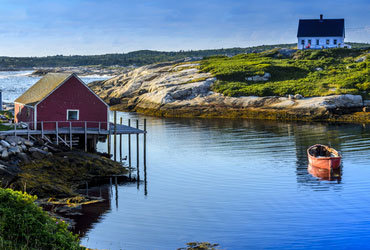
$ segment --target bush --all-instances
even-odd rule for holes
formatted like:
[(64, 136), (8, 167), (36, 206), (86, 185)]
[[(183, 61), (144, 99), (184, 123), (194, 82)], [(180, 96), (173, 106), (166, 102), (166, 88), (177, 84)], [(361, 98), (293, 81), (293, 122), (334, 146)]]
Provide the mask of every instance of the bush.
[(0, 189), (0, 249), (7, 249), (11, 250), (20, 249), (38, 249), (42, 250), (61, 249), (85, 249), (80, 247), (78, 238), (70, 232), (68, 231), (66, 223), (60, 220), (55, 219), (50, 216), (34, 203), (36, 196), (32, 196), (18, 191), (14, 191), (10, 189)]

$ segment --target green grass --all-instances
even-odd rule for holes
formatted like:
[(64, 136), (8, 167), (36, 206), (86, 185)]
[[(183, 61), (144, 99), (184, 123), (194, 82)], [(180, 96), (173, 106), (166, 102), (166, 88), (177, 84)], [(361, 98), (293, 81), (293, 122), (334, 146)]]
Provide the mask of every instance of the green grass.
[[(275, 49), (270, 51), (260, 53), (242, 54), (231, 57), (227, 57), (221, 56), (211, 57), (201, 61), (201, 71), (209, 72), (216, 76), (218, 80), (213, 86), (213, 90), (228, 96), (270, 96), (274, 95), (279, 96), (284, 96), (288, 94), (300, 94), (306, 97), (348, 93), (353, 94), (360, 94), (367, 98), (370, 97), (370, 55), (365, 62), (356, 63), (355, 60), (359, 57), (365, 55), (370, 50), (358, 49), (342, 49), (312, 50), (298, 51), (294, 53), (292, 57), (286, 58)], [(261, 82), (245, 81), (246, 77), (258, 75), (262, 75), (267, 72), (271, 74), (270, 80), (265, 82)], [(323, 70), (316, 70), (320, 68)]]
[(27, 194), (9, 189), (0, 189), (0, 249), (14, 250), (31, 249), (45, 250), (60, 249), (86, 249), (79, 246), (79, 241), (77, 237), (68, 231), (66, 223), (60, 220), (55, 219), (50, 216), (34, 203), (36, 196), (31, 196)]

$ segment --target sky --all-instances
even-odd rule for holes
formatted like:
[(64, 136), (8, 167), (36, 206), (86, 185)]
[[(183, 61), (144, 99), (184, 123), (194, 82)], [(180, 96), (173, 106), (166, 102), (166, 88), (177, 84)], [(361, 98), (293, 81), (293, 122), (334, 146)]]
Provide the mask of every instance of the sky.
[(253, 46), (267, 44), (290, 43), (296, 42), (298, 20), (316, 18), (321, 14), (326, 18), (345, 18), (346, 32), (346, 41), (355, 42), (370, 42), (370, 0), (309, 0), (242, 0), (238, 1), (230, 0), (128, 0), (0, 0), (0, 56), (36, 56), (59, 55), (85, 55), (115, 53), (126, 53), (131, 51), (147, 49), (165, 51), (191, 50)]

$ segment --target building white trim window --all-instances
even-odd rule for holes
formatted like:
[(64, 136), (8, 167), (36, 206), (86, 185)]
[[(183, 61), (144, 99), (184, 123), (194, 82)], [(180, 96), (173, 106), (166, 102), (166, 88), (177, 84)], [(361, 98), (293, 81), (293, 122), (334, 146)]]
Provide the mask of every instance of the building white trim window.
[(345, 33), (344, 19), (324, 19), (322, 14), (319, 19), (300, 19), (298, 29), (297, 36), (298, 40), (297, 47), (299, 49), (314, 49), (346, 47), (349, 48), (352, 47), (344, 43)]
[(66, 111), (67, 115), (66, 120), (71, 121), (79, 120), (79, 110), (77, 109), (67, 109), (67, 113)]

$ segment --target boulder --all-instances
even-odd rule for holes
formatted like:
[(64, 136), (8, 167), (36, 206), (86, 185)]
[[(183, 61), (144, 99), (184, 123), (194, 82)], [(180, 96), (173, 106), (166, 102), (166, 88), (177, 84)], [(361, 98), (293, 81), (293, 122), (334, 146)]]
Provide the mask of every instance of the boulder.
[(30, 154), (31, 153), (36, 152), (40, 153), (44, 155), (47, 155), (49, 153), (45, 151), (38, 148), (32, 147), (30, 148), (29, 149)]
[(367, 56), (363, 56), (355, 60), (355, 62), (362, 62), (366, 60)]
[(15, 142), (11, 142), (10, 145), (14, 147), (17, 145)]
[(27, 152), (27, 146), (22, 144), (20, 147), (21, 147), (23, 152)]
[(16, 154), (21, 152), (19, 148), (17, 147), (11, 147), (8, 149), (8, 153), (11, 154)]
[(0, 164), (0, 183), (4, 186), (8, 185), (10, 183), (15, 179), (16, 175), (9, 167), (2, 164)]
[(30, 163), (30, 160), (26, 153), (18, 153), (17, 156), (22, 162), (26, 164)]
[(4, 149), (1, 154), (1, 158), (5, 160), (7, 160), (9, 156), (9, 154), (7, 150), (8, 149)]
[(32, 158), (40, 160), (38, 159), (42, 159), (46, 157), (46, 155), (37, 151), (33, 151), (31, 154)]
[(24, 146), (25, 145), (29, 147), (33, 147), (34, 143), (28, 140), (25, 140), (24, 142)]
[(303, 97), (303, 96), (299, 94), (295, 94), (297, 95), (294, 95), (294, 99), (302, 99)]
[(1, 140), (0, 143), (0, 145), (6, 148), (9, 148), (10, 146), (10, 145), (7, 141), (3, 140)]

